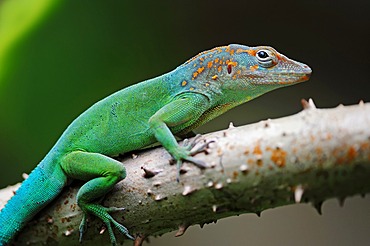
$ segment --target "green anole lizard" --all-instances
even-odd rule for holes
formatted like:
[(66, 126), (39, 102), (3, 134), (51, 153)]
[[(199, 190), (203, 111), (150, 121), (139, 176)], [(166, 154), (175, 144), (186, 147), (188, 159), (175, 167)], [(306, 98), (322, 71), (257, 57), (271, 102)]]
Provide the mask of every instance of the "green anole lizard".
[(188, 161), (203, 169), (207, 165), (193, 157), (200, 149), (192, 150), (193, 143), (185, 147), (178, 145), (175, 136), (185, 136), (197, 127), (235, 107), (274, 89), (308, 80), (312, 70), (306, 65), (290, 59), (268, 46), (254, 47), (232, 44), (200, 53), (172, 71), (160, 76), (123, 89), (97, 102), (72, 122), (46, 156), (31, 173), (0, 213), (0, 245), (7, 245), (11, 240), (32, 217), (57, 196), (70, 179), (76, 179), (86, 181), (77, 193), (77, 202), (84, 214), (80, 227), (80, 241), (86, 226), (86, 214), (91, 214), (100, 218), (106, 224), (112, 244), (116, 244), (113, 226), (130, 239), (134, 239), (125, 227), (111, 217), (110, 212), (123, 210), (123, 208), (107, 208), (95, 202), (112, 189), (115, 184), (126, 177), (125, 166), (111, 157), (139, 149), (158, 142), (171, 154), (179, 169), (183, 161)]

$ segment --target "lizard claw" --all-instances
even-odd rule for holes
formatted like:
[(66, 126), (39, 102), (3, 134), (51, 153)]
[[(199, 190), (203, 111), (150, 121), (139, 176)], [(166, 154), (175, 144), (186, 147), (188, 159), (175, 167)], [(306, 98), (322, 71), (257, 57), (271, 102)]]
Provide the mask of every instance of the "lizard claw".
[(187, 161), (192, 163), (201, 169), (206, 169), (207, 167), (206, 163), (205, 162), (193, 157), (195, 155), (206, 150), (207, 149), (209, 144), (214, 141), (206, 142), (195, 148), (193, 148), (197, 145), (198, 141), (201, 136), (200, 134), (197, 134), (191, 142), (187, 139), (184, 140), (182, 146), (185, 150), (187, 153), (183, 156), (177, 159), (176, 163), (177, 167), (177, 182), (179, 182), (180, 177), (180, 173), (183, 162), (183, 161)]
[(191, 142), (189, 139), (184, 139), (182, 145), (186, 150), (191, 151), (198, 142), (200, 137), (201, 137), (201, 134), (197, 134), (192, 140)]
[(110, 208), (106, 208), (106, 210), (108, 213), (121, 212), (125, 211), (126, 209), (122, 207), (117, 208), (119, 207), (108, 207)]
[(198, 148), (194, 148), (199, 142), (199, 140), (201, 136), (201, 134), (197, 134), (191, 141), (188, 139), (184, 139), (182, 146), (185, 150), (189, 151), (189, 155), (193, 156), (201, 152), (205, 152), (208, 147), (210, 143), (214, 142), (213, 140), (206, 142), (205, 142), (197, 147)]
[(79, 227), (80, 235), (79, 239), (80, 243), (82, 242), (82, 238), (84, 233), (86, 230), (86, 212), (93, 214), (101, 219), (104, 223), (108, 231), (112, 245), (116, 245), (116, 239), (113, 230), (112, 225), (128, 238), (132, 240), (136, 240), (133, 236), (129, 234), (129, 232), (126, 227), (125, 227), (119, 223), (115, 220), (113, 218), (110, 214), (110, 213), (120, 211), (124, 211), (125, 209), (126, 208), (121, 208), (113, 207), (107, 208), (97, 204), (87, 204), (85, 208), (83, 208), (87, 210), (84, 214), (81, 222)]
[(87, 225), (86, 221), (87, 223), (86, 213), (83, 213), (83, 217), (79, 226), (79, 234), (80, 232), (79, 238), (79, 242), (82, 243), (82, 241), (83, 235), (86, 230), (87, 226)]

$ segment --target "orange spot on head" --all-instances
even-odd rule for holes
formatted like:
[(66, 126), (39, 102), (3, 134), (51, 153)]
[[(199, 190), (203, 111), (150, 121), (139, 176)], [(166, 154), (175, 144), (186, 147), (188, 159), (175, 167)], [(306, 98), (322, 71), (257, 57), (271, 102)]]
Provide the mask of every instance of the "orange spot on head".
[(249, 67), (251, 71), (254, 71), (258, 69), (259, 67), (257, 64), (253, 66), (251, 66)]
[(219, 58), (216, 58), (215, 61), (215, 63), (218, 63), (219, 62)]
[(206, 88), (207, 87), (211, 84), (207, 82), (205, 84)]
[(255, 50), (249, 49), (251, 50), (246, 50), (247, 53), (253, 56), (257, 55), (256, 54), (256, 50)]
[(228, 66), (232, 66), (236, 67), (238, 63), (237, 62), (229, 61), (227, 59), (226, 63)]
[[(225, 48), (225, 46), (220, 46), (222, 47), (217, 47), (210, 50), (204, 51), (191, 58), (187, 61), (184, 63), (187, 64), (193, 61), (194, 61), (200, 57), (200, 56), (205, 55), (210, 53), (215, 52), (221, 53), (222, 52), (222, 48)], [(210, 55), (212, 55), (211, 53)]]
[(218, 77), (218, 75), (215, 75), (211, 77), (213, 78), (211, 79), (216, 80)]
[(248, 53), (250, 55), (255, 56), (256, 52), (256, 50), (251, 49), (247, 50), (249, 49), (242, 49), (240, 48), (236, 50), (236, 53), (239, 53), (237, 54), (242, 53)]
[(181, 84), (183, 86), (185, 86), (187, 83), (188, 82), (184, 80)]
[(194, 87), (190, 87), (189, 90), (192, 91), (194, 90)]
[(202, 71), (206, 68), (202, 67), (200, 67), (193, 73), (193, 77), (192, 80), (193, 80), (202, 72), (204, 72)]
[(287, 58), (285, 56), (281, 55), (278, 53), (276, 53), (276, 55), (277, 59), (283, 61), (287, 61)]
[(210, 68), (212, 67), (213, 63), (213, 61), (211, 61), (207, 63), (207, 67)]
[(202, 71), (203, 73), (204, 67), (201, 67), (197, 69), (197, 73), (198, 71), (199, 75)]
[(222, 71), (222, 67), (220, 65), (218, 68), (218, 72), (221, 72)]
[(233, 49), (231, 50), (230, 51), (230, 55), (234, 55), (235, 50)]

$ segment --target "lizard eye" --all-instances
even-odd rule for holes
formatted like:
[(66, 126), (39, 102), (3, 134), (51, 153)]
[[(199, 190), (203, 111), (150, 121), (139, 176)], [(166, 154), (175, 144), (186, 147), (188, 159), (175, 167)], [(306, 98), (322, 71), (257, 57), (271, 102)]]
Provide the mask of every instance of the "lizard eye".
[(270, 54), (270, 51), (266, 50), (259, 50), (256, 54), (257, 59), (261, 66), (264, 67), (272, 67), (273, 65), (273, 58)]
[(263, 51), (265, 50), (259, 50), (261, 51), (257, 52), (257, 57), (260, 59), (265, 59), (269, 57), (267, 53), (268, 52)]

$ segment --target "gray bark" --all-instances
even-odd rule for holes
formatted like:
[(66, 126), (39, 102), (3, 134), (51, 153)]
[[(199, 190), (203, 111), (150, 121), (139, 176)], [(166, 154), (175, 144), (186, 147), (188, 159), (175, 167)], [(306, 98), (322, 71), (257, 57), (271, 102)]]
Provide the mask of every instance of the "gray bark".
[[(266, 209), (299, 202), (312, 203), (320, 213), (321, 204), (324, 200), (335, 197), (342, 201), (349, 196), (368, 193), (370, 188), (370, 103), (351, 106), (341, 106), (331, 109), (317, 109), (311, 102), (303, 102), (305, 109), (295, 115), (273, 120), (267, 120), (252, 124), (203, 135), (204, 141), (211, 141), (207, 153), (196, 154), (196, 158), (207, 163), (209, 168), (201, 170), (189, 163), (183, 165), (180, 182), (176, 182), (176, 165), (170, 165), (170, 155), (162, 148), (137, 151), (125, 156), (122, 160), (127, 169), (128, 177), (120, 182), (111, 193), (107, 195), (103, 203), (106, 206), (125, 207), (126, 211), (113, 214), (116, 219), (127, 227), (132, 235), (138, 237), (134, 244), (139, 245), (145, 237), (161, 234), (178, 229), (177, 236), (182, 235), (188, 226), (213, 222), (219, 219), (244, 213), (259, 213)], [(14, 241), (18, 245), (30, 244), (35, 245), (47, 244), (76, 245), (79, 237), (78, 229), (82, 214), (75, 201), (76, 194), (81, 184), (77, 182), (66, 188), (62, 194), (28, 224)], [(84, 237), (83, 245), (110, 245), (110, 240), (100, 220), (90, 217), (88, 226), (88, 230)], [(1, 205), (10, 197), (16, 186), (0, 191)], [(118, 241), (127, 245), (132, 245), (131, 241), (126, 239), (116, 231)], [(144, 175), (144, 170), (155, 176), (149, 178)]]

